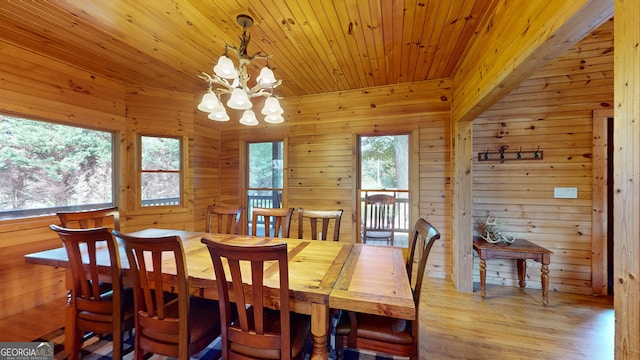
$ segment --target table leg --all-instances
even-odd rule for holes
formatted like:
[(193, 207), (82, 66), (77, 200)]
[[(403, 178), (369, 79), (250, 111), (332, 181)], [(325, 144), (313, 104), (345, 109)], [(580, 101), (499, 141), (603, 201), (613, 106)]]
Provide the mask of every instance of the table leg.
[(517, 264), (517, 270), (520, 288), (525, 288), (526, 284), (526, 259), (518, 259), (516, 260)]
[(548, 306), (548, 295), (549, 269), (548, 264), (542, 264), (541, 271), (542, 293), (542, 303), (544, 307)]
[(480, 265), (479, 263), (480, 271), (480, 277), (481, 297), (485, 299), (486, 293), (486, 260), (482, 259), (480, 259)]
[(76, 336), (75, 335), (76, 330), (75, 327), (75, 319), (76, 315), (74, 309), (72, 305), (73, 298), (72, 285), (73, 280), (72, 279), (71, 272), (68, 268), (65, 272), (65, 277), (67, 292), (67, 302), (65, 312), (65, 329), (64, 327), (65, 336), (64, 349), (67, 354), (72, 354), (75, 343)]
[(311, 303), (311, 332), (313, 336), (313, 347), (311, 359), (320, 359), (324, 360), (328, 359), (327, 344), (328, 313), (328, 304)]

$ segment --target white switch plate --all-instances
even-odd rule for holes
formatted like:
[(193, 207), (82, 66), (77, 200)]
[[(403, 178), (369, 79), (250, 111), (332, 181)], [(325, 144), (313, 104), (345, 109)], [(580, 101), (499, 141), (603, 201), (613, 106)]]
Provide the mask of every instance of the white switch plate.
[(573, 187), (555, 187), (554, 190), (554, 198), (577, 198), (577, 188)]

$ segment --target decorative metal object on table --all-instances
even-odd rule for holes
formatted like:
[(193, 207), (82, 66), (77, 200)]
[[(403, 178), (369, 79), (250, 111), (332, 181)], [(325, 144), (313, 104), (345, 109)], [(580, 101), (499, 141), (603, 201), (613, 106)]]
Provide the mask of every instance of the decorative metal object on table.
[(507, 245), (512, 244), (515, 240), (515, 236), (508, 237), (502, 234), (500, 230), (500, 224), (497, 219), (489, 215), (484, 223), (480, 227), (480, 237), (490, 244)]

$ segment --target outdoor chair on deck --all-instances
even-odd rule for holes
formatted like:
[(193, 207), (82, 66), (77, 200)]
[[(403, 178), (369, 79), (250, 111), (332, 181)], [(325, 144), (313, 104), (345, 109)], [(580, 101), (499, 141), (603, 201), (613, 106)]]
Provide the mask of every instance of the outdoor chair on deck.
[[(261, 216), (264, 221), (264, 236), (267, 237), (271, 236), (276, 237), (289, 238), (291, 220), (294, 209), (292, 208), (252, 208), (252, 228), (251, 233), (253, 236), (257, 236), (258, 221)], [(271, 231), (271, 221), (273, 218), (273, 234)]]
[(230, 234), (239, 234), (239, 229), (242, 213), (245, 207), (241, 206), (222, 206), (208, 205), (206, 213), (206, 232), (210, 233), (215, 231), (213, 229), (214, 217), (217, 224), (217, 233)]
[[(298, 211), (298, 239), (304, 239), (304, 227), (305, 219), (309, 219), (310, 227), (310, 235), (311, 239), (316, 240), (320, 236), (320, 240), (327, 240), (329, 231), (329, 225), (333, 220), (333, 232), (332, 241), (339, 241), (339, 235), (341, 219), (343, 211), (342, 209), (333, 211), (321, 210), (311, 210), (300, 208)], [(320, 234), (318, 233), (318, 225), (319, 221), (321, 224)]]
[(407, 271), (410, 284), (412, 279), (412, 271), (413, 257), (418, 249), (420, 253), (420, 258), (417, 270), (415, 285), (412, 284), (416, 315), (416, 320), (412, 321), (377, 315), (360, 313), (344, 310), (336, 328), (336, 347), (338, 359), (342, 359), (345, 342), (348, 348), (368, 350), (418, 359), (419, 353), (418, 321), (420, 314), (419, 305), (426, 265), (430, 251), (435, 241), (440, 238), (440, 233), (430, 224), (425, 220), (421, 218), (416, 223), (411, 234)]
[[(287, 243), (255, 245), (234, 245), (216, 242), (203, 237), (202, 242), (207, 245), (213, 262), (219, 297), (219, 303), (222, 322), (222, 345), (223, 359), (284, 359), (301, 358), (305, 346), (310, 340), (310, 317), (290, 312)], [(272, 296), (277, 295), (279, 306), (278, 310), (266, 308), (272, 301), (264, 302), (268, 292)], [(271, 285), (263, 280), (274, 271), (278, 273), (279, 283)], [(251, 279), (251, 285), (243, 285), (243, 279)], [(236, 307), (238, 316), (237, 321), (232, 314)], [(227, 266), (230, 272), (224, 271)]]
[[(141, 238), (123, 234), (114, 230), (113, 235), (123, 241), (133, 277), (135, 300), (135, 336), (134, 340), (135, 360), (147, 359), (148, 353), (188, 360), (190, 356), (197, 354), (220, 335), (220, 319), (218, 305), (216, 301), (190, 296), (186, 261), (180, 236), (171, 236), (151, 238)], [(168, 283), (168, 279), (163, 274), (163, 266), (172, 269), (176, 274), (175, 282)]]
[[(49, 227), (58, 234), (61, 239), (68, 256), (72, 284), (68, 304), (73, 309), (74, 317), (73, 321), (74, 333), (73, 347), (70, 359), (75, 360), (79, 359), (84, 333), (107, 334), (113, 334), (113, 358), (121, 359), (123, 349), (123, 332), (130, 331), (134, 328), (133, 291), (130, 287), (123, 287), (122, 272), (117, 242), (113, 237), (109, 228), (73, 229), (64, 228), (53, 224)], [(107, 274), (111, 279), (110, 291), (104, 292), (100, 285), (99, 277), (105, 275), (98, 270), (98, 260), (95, 249), (106, 246), (108, 250), (109, 270)], [(85, 258), (83, 262), (83, 253)]]
[(370, 243), (375, 244), (382, 241), (387, 245), (394, 245), (394, 239), (396, 208), (396, 197), (385, 194), (379, 194), (369, 195), (365, 194), (365, 201), (363, 214), (362, 235), (362, 243)]

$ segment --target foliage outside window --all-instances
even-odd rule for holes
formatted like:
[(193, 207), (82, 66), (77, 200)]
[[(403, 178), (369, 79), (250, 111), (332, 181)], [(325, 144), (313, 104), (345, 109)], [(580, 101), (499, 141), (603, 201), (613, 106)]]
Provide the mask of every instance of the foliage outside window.
[(365, 190), (370, 189), (387, 189), (408, 190), (408, 135), (391, 135), (389, 136), (373, 136), (360, 138), (361, 158), (361, 172), (360, 177), (361, 185), (361, 189)]
[(62, 210), (82, 210), (113, 206), (114, 172), (113, 151), (114, 137), (112, 133), (15, 117), (0, 115), (0, 218), (14, 218), (55, 213)]
[(180, 195), (181, 191), (182, 168), (181, 161), (181, 140), (177, 138), (158, 137), (148, 136), (141, 136), (140, 140), (141, 146), (140, 177), (142, 206), (157, 206), (180, 205), (181, 201)]
[[(278, 208), (282, 207), (282, 198), (284, 171), (283, 162), (283, 142), (274, 142), (252, 143), (248, 144), (248, 192), (247, 190), (248, 204), (249, 232), (251, 232), (251, 225), (252, 211), (253, 207), (270, 208)], [(258, 228), (257, 235), (264, 235), (264, 229)], [(263, 224), (256, 224), (257, 227)]]

